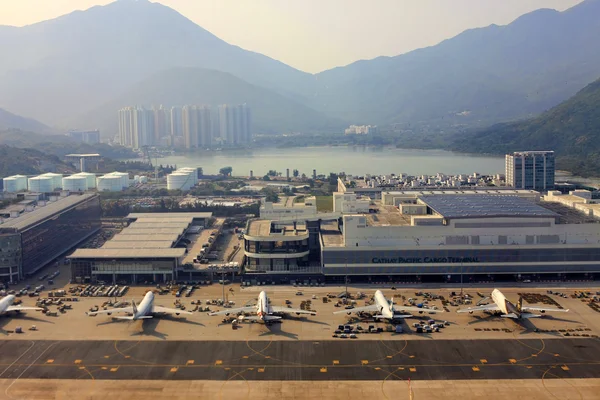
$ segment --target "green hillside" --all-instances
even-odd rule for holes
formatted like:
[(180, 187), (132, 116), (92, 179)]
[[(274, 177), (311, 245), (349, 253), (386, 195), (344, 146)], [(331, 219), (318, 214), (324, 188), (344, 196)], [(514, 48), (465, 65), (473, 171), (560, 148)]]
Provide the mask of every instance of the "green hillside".
[(32, 175), (47, 172), (69, 173), (76, 172), (71, 166), (63, 162), (56, 155), (50, 155), (34, 149), (24, 149), (12, 147), (4, 145), (0, 145), (0, 177), (5, 177), (17, 174)]
[(456, 137), (451, 145), (452, 150), (481, 153), (495, 153), (499, 154), (522, 150), (555, 150), (557, 158), (557, 168), (567, 170), (584, 176), (595, 175), (600, 175), (600, 79), (587, 86), (570, 99), (547, 111), (538, 117), (520, 122), (498, 124), (489, 128)]

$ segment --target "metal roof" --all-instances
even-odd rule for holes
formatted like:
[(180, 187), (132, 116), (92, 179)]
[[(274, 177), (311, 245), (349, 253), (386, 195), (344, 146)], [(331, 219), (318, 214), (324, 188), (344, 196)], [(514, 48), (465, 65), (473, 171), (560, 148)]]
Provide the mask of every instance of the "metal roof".
[[(157, 228), (155, 227), (149, 231), (158, 234), (175, 234), (180, 235), (185, 232), (185, 227), (163, 227)], [(141, 228), (137, 229), (134, 224), (130, 227), (126, 228), (122, 230), (120, 234), (125, 235), (140, 235), (149, 233), (148, 229)]]
[(138, 224), (151, 223), (169, 223), (167, 224), (176, 223), (182, 223), (186, 222), (190, 223), (193, 222), (193, 217), (186, 217), (175, 216), (167, 218), (168, 217), (162, 218), (137, 218), (134, 223)]
[(173, 242), (169, 240), (164, 241), (156, 240), (147, 240), (125, 241), (116, 241), (110, 240), (104, 244), (101, 248), (104, 249), (150, 249), (171, 248)]
[(201, 218), (206, 219), (212, 217), (212, 212), (165, 212), (163, 213), (131, 213), (125, 217), (129, 219), (146, 218), (169, 218), (174, 217), (172, 218), (184, 217)]
[(179, 234), (175, 234), (153, 233), (148, 232), (140, 234), (130, 235), (120, 233), (111, 238), (109, 242), (115, 241), (128, 242), (151, 241), (168, 241), (173, 243), (179, 238)]
[(128, 228), (133, 229), (145, 229), (168, 228), (176, 228), (187, 229), (192, 221), (186, 222), (154, 222), (142, 223), (137, 221), (130, 224)]
[(420, 196), (419, 198), (437, 213), (448, 219), (467, 218), (513, 217), (527, 217), (534, 218), (538, 217), (553, 218), (559, 217), (559, 215), (528, 200), (517, 196), (485, 195), (474, 196), (470, 195), (447, 195), (443, 196)]
[(0, 224), (0, 229), (5, 228), (14, 228), (20, 230), (24, 230), (39, 223), (43, 222), (47, 219), (88, 200), (97, 196), (96, 194), (92, 193), (80, 195), (71, 195), (57, 200), (53, 202), (47, 202), (45, 206), (39, 207), (32, 211), (23, 213), (17, 218), (4, 220), (2, 224)]
[(181, 248), (170, 248), (166, 249), (79, 249), (66, 258), (73, 259), (100, 259), (114, 259), (133, 258), (137, 259), (160, 258), (182, 258), (185, 254), (185, 249)]

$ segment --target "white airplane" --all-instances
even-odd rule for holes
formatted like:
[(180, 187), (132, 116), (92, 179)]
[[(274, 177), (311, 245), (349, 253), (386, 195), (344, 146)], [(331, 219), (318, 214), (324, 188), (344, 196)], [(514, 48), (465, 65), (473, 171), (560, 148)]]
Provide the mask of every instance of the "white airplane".
[(402, 306), (394, 306), (394, 301), (393, 297), (390, 303), (379, 289), (374, 294), (375, 304), (369, 306), (353, 308), (349, 310), (339, 311), (333, 313), (338, 314), (346, 313), (349, 315), (353, 313), (370, 312), (378, 312), (379, 314), (373, 317), (377, 319), (383, 319), (394, 320), (396, 319), (412, 317), (414, 315), (408, 314), (396, 314), (395, 311), (406, 312), (416, 312), (420, 314), (426, 313), (436, 313), (445, 312), (442, 310), (437, 310), (425, 308)]
[(94, 316), (100, 314), (105, 314), (110, 315), (113, 313), (128, 313), (132, 315), (128, 316), (118, 316), (113, 318), (118, 319), (131, 320), (136, 321), (136, 320), (153, 318), (157, 314), (170, 314), (179, 315), (181, 314), (192, 315), (192, 313), (178, 309), (165, 308), (165, 307), (154, 305), (154, 292), (148, 291), (139, 305), (138, 307), (132, 299), (132, 306), (121, 308), (114, 308), (112, 309), (86, 313), (87, 315)]
[(468, 312), (471, 314), (477, 311), (499, 311), (503, 313), (501, 317), (515, 319), (526, 319), (530, 318), (541, 317), (542, 315), (530, 313), (533, 311), (541, 312), (543, 314), (547, 312), (568, 312), (568, 309), (545, 308), (530, 306), (522, 306), (522, 297), (519, 297), (517, 305), (514, 304), (508, 300), (500, 290), (494, 289), (491, 296), (494, 304), (472, 307), (456, 311), (459, 313), (464, 313)]
[(15, 299), (15, 295), (8, 295), (0, 300), (0, 315), (3, 315), (7, 313), (12, 311), (16, 312), (25, 311), (42, 311), (44, 308), (34, 307), (27, 307), (18, 305), (14, 306), (12, 305)]
[(267, 322), (281, 319), (283, 317), (274, 314), (296, 314), (298, 315), (303, 314), (316, 315), (316, 312), (270, 305), (265, 291), (261, 291), (258, 297), (257, 305), (224, 310), (222, 311), (209, 313), (210, 316), (225, 315), (244, 313), (251, 313), (255, 311), (256, 315), (245, 317), (243, 318), (247, 320), (257, 320)]

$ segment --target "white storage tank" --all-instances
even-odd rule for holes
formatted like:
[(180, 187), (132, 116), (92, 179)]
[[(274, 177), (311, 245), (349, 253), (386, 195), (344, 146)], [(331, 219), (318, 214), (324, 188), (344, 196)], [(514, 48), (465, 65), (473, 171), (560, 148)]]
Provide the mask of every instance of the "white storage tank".
[(110, 175), (106, 175), (97, 178), (97, 191), (106, 191), (115, 192), (123, 190), (122, 182), (122, 178), (120, 176)]
[(51, 173), (47, 173), (39, 176), (42, 177), (48, 177), (52, 178), (53, 182), (52, 184), (53, 186), (53, 190), (62, 188), (62, 181), (63, 175), (61, 174)]
[(77, 174), (71, 175), (74, 176), (81, 177), (85, 177), (86, 179), (86, 185), (87, 189), (88, 189), (96, 188), (96, 175), (93, 173), (86, 172), (82, 172)]
[(193, 187), (195, 183), (193, 178), (191, 174), (189, 173), (178, 172), (174, 172), (174, 173), (167, 175), (167, 190), (188, 190)]
[(106, 174), (112, 176), (117, 176), (121, 179), (121, 183), (123, 188), (128, 188), (129, 186), (129, 175), (128, 173), (120, 172), (113, 172), (109, 174)]
[(184, 172), (182, 173), (187, 173), (191, 174), (193, 181), (194, 179), (194, 184), (198, 183), (198, 174), (197, 176), (198, 169), (196, 168), (188, 167), (184, 167), (175, 171), (175, 173)]
[(11, 193), (19, 192), (27, 189), (27, 177), (22, 178), (18, 176), (10, 176), (12, 177), (3, 178), (3, 191)]
[(62, 186), (63, 190), (73, 192), (82, 192), (87, 190), (87, 178), (84, 176), (80, 176), (75, 175), (63, 178), (62, 179)]
[(54, 180), (52, 177), (44, 176), (37, 176), (39, 177), (28, 178), (28, 191), (33, 192), (46, 193), (53, 192), (55, 187), (54, 184)]

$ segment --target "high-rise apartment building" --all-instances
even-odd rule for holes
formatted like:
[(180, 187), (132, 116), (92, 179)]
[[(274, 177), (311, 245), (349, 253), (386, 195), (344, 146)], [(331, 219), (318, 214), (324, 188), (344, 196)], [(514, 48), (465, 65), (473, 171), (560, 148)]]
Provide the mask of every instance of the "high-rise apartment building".
[(160, 144), (163, 137), (170, 136), (170, 114), (162, 105), (158, 108), (153, 107), (152, 110), (154, 121), (153, 144), (157, 145)]
[(192, 148), (202, 148), (211, 146), (212, 142), (212, 130), (211, 111), (210, 107), (206, 106), (187, 105), (182, 108), (182, 118), (183, 134), (185, 141), (185, 147), (189, 149)]
[(183, 137), (182, 116), (182, 107), (173, 106), (170, 111), (170, 133), (172, 137)]
[(506, 162), (505, 164), (506, 184), (517, 189), (528, 189), (540, 191), (545, 191), (554, 189), (555, 171), (555, 159), (553, 151), (526, 151), (522, 152), (515, 152), (511, 154), (507, 154), (505, 158)]
[(223, 144), (232, 145), (237, 145), (249, 143), (251, 140), (251, 115), (250, 108), (245, 104), (235, 106), (225, 105), (218, 106), (219, 120), (219, 125), (220, 137)]
[(119, 121), (119, 135), (120, 143), (124, 146), (134, 148), (140, 148), (144, 146), (154, 144), (155, 130), (155, 120), (153, 111), (138, 107), (126, 107), (118, 111)]

